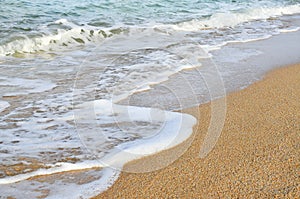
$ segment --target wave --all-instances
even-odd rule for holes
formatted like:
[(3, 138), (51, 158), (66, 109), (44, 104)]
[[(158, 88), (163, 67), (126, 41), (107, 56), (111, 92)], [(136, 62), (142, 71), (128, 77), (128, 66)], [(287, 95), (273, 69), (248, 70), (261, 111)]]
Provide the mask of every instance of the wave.
[(239, 24), (252, 21), (259, 20), (268, 19), (285, 15), (289, 15), (296, 14), (300, 13), (300, 5), (291, 5), (283, 7), (265, 8), (260, 8), (252, 9), (242, 13), (229, 12), (223, 13), (216, 13), (206, 19), (194, 19), (190, 21), (178, 23), (178, 24), (169, 26), (176, 30), (189, 31), (195, 31), (203, 29), (216, 28), (233, 27)]
[(103, 29), (95, 29), (91, 27), (87, 26), (83, 27), (76, 25), (70, 22), (65, 19), (61, 19), (53, 23), (55, 24), (64, 25), (71, 27), (72, 28), (68, 30), (64, 29), (58, 29), (56, 34), (43, 35), (39, 37), (31, 38), (25, 35), (20, 36), (18, 39), (10, 42), (1, 46), (0, 47), (0, 55), (5, 56), (9, 55), (18, 56), (19, 53), (36, 53), (46, 51), (54, 51), (52, 52), (58, 51), (58, 52), (76, 48), (85, 45), (102, 42), (106, 38), (111, 37), (116, 34), (120, 34), (126, 32), (126, 29), (121, 28)]
[[(260, 8), (252, 9), (241, 12), (236, 12), (216, 13), (208, 17), (200, 19), (195, 19), (175, 24), (150, 24), (142, 26), (118, 26), (107, 28), (96, 29), (95, 27), (87, 25), (81, 26), (70, 22), (65, 19), (60, 19), (51, 24), (70, 27), (69, 29), (57, 29), (56, 34), (46, 34), (42, 36), (31, 38), (25, 35), (20, 36), (15, 40), (0, 46), (0, 55), (5, 56), (13, 55), (17, 57), (24, 53), (53, 52), (58, 52), (77, 49), (87, 45), (95, 45), (100, 44), (106, 39), (122, 34), (132, 34), (130, 35), (138, 34), (147, 29), (151, 29), (152, 31), (173, 33), (171, 32), (185, 31), (189, 32), (194, 31), (198, 31), (210, 29), (221, 29), (227, 27), (234, 27), (244, 23), (258, 20), (275, 19), (278, 17), (285, 15), (290, 15), (300, 13), (300, 5), (290, 5), (282, 7), (264, 8)], [(286, 32), (284, 29), (278, 32)]]

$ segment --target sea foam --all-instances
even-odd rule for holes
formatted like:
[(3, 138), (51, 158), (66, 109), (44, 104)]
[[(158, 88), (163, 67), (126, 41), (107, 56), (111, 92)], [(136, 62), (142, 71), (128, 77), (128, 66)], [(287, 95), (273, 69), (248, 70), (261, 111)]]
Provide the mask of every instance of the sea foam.
[[(54, 198), (67, 196), (72, 198), (87, 197), (91, 197), (108, 188), (116, 180), (123, 165), (133, 160), (153, 154), (166, 149), (169, 149), (181, 143), (191, 136), (193, 127), (196, 123), (196, 119), (192, 116), (187, 114), (172, 112), (151, 108), (117, 105), (107, 100), (97, 100), (92, 102), (86, 102), (78, 106), (74, 116), (77, 123), (83, 122), (87, 124), (95, 122), (94, 117), (98, 122), (114, 122), (106, 119), (112, 116), (116, 123), (127, 122), (151, 122), (149, 123), (161, 122), (155, 133), (145, 138), (139, 139), (121, 144), (117, 146), (105, 156), (99, 159), (80, 162), (74, 164), (70, 163), (57, 163), (53, 165), (47, 165), (51, 168), (37, 170), (33, 172), (10, 177), (5, 177), (0, 180), (2, 196), (17, 196), (11, 191), (13, 187), (17, 189), (26, 186), (28, 190), (35, 190), (38, 182), (38, 187), (47, 187), (50, 191), (49, 195), (45, 198)], [(45, 175), (50, 176), (57, 173), (79, 170), (89, 169), (102, 168), (100, 177), (92, 182), (81, 184), (75, 182), (62, 184), (58, 182), (49, 186), (47, 178), (44, 183), (29, 179), (30, 178)], [(99, 131), (79, 131), (80, 136), (83, 143), (90, 152), (97, 158), (97, 149), (99, 145)], [(35, 196), (36, 192), (33, 191), (31, 196)], [(65, 120), (70, 120), (73, 118), (65, 118)], [(127, 132), (123, 129), (125, 135)], [(71, 191), (72, 189), (79, 191)]]
[[(56, 33), (46, 34), (31, 38), (24, 35), (20, 38), (0, 46), (0, 55), (4, 56), (9, 55), (14, 55), (17, 53), (27, 53), (50, 52), (59, 52), (77, 49), (83, 46), (98, 45), (106, 40), (121, 34), (127, 35), (130, 34), (139, 34), (146, 29), (149, 29), (164, 32), (189, 31), (187, 32), (211, 29), (221, 29), (227, 27), (234, 27), (241, 24), (258, 20), (274, 19), (284, 15), (288, 15), (300, 13), (300, 5), (296, 4), (297, 5), (276, 6), (272, 7), (249, 8), (249, 10), (237, 11), (217, 12), (206, 18), (201, 17), (186, 21), (173, 24), (154, 23), (148, 23), (141, 25), (125, 25), (119, 24), (109, 28), (105, 27), (97, 28), (89, 25), (79, 26), (65, 19), (61, 19), (52, 23), (63, 25), (69, 27), (68, 29), (57, 29)], [(277, 27), (272, 28), (279, 29), (284, 32), (286, 28)], [(273, 34), (268, 31), (263, 37), (267, 34)], [(291, 28), (287, 29), (291, 32)], [(249, 38), (245, 38), (247, 41)]]

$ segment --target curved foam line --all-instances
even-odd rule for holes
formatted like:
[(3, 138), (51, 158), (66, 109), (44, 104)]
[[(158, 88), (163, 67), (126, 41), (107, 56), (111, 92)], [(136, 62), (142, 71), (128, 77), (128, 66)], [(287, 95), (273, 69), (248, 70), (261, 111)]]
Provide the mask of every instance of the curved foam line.
[(10, 184), (22, 181), (37, 176), (45, 175), (49, 175), (57, 173), (70, 171), (87, 169), (103, 167), (104, 166), (100, 163), (95, 161), (91, 161), (89, 162), (85, 162), (73, 164), (74, 163), (56, 163), (52, 168), (46, 169), (40, 169), (30, 173), (27, 173), (9, 177), (3, 178), (5, 179), (0, 179), (0, 185), (9, 184)]

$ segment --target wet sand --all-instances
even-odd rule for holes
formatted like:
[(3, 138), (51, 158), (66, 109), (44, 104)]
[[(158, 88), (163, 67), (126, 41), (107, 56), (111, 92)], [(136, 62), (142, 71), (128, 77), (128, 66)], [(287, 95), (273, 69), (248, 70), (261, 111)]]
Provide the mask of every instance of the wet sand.
[(95, 198), (275, 198), (296, 198), (300, 196), (300, 64), (278, 69), (267, 74), (262, 81), (257, 82), (245, 89), (228, 95), (226, 99), (227, 103), (226, 121), (215, 148), (204, 158), (199, 158), (199, 152), (208, 128), (210, 119), (210, 103), (182, 111), (194, 115), (198, 120), (198, 125), (194, 129), (194, 136), (179, 146), (167, 151), (129, 163), (125, 166), (125, 170), (135, 169), (141, 167), (151, 167), (158, 163), (172, 162), (172, 156), (180, 153), (185, 146), (191, 145), (181, 157), (167, 167), (156, 171), (145, 173), (129, 173), (123, 172), (113, 186)]

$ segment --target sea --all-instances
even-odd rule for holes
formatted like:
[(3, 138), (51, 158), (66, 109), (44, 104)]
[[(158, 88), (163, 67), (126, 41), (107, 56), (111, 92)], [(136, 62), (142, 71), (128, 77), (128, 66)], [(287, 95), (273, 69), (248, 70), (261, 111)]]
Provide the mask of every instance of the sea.
[[(197, 121), (194, 117), (181, 111), (213, 100), (224, 99), (211, 110), (216, 115), (215, 120), (224, 121), (226, 110), (226, 95), (233, 91), (242, 89), (262, 78), (266, 72), (275, 68), (300, 61), (300, 0), (159, 0), (146, 1), (128, 0), (90, 0), (80, 1), (68, 0), (62, 1), (30, 0), (0, 0), (0, 198), (89, 198), (97, 195), (111, 187), (118, 178), (121, 172), (148, 172), (163, 168), (181, 156), (184, 152), (178, 153), (170, 162), (147, 166), (141, 164), (138, 169), (128, 170), (124, 169), (125, 163), (174, 147), (190, 138)], [(212, 132), (214, 141), (201, 149), (199, 158), (204, 158), (212, 150), (220, 132)], [(209, 140), (210, 130), (207, 134)]]

